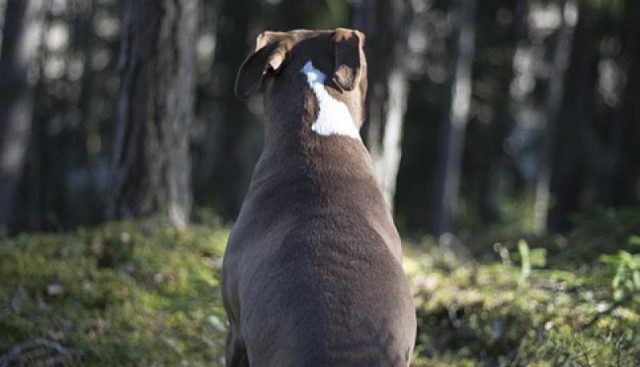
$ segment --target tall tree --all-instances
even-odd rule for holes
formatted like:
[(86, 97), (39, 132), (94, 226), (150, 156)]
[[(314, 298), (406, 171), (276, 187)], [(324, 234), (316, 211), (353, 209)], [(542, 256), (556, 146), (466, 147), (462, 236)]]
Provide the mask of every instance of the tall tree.
[[(571, 66), (567, 71), (566, 85), (564, 89), (564, 101), (554, 122), (552, 152), (552, 162), (545, 162), (552, 165), (552, 173), (549, 184), (550, 193), (554, 198), (554, 203), (550, 206), (541, 201), (536, 209), (541, 210), (548, 206), (548, 213), (536, 213), (538, 230), (546, 229), (551, 232), (561, 232), (570, 229), (569, 215), (578, 210), (582, 193), (590, 171), (596, 171), (588, 167), (603, 163), (602, 148), (598, 139), (592, 139), (594, 121), (598, 58), (597, 49), (598, 38), (593, 23), (593, 14), (588, 13), (588, 6), (583, 6), (574, 32), (569, 62)], [(542, 193), (543, 200), (546, 194)], [(591, 140), (591, 144), (586, 143)]]
[(22, 175), (26, 152), (31, 131), (34, 103), (35, 86), (39, 79), (40, 63), (38, 57), (41, 44), (45, 10), (43, 0), (9, 0), (6, 5), (2, 44), (0, 56), (0, 227), (9, 226), (14, 206), (17, 186)]
[(114, 159), (116, 179), (111, 211), (117, 217), (159, 217), (178, 227), (184, 226), (188, 221), (192, 203), (191, 180), (190, 136), (194, 115), (196, 63), (196, 47), (200, 0), (128, 0), (125, 5), (120, 59), (121, 89), (118, 106), (118, 128)]
[[(219, 1), (220, 14), (224, 14), (217, 23), (217, 34), (215, 66), (216, 76), (216, 92), (220, 105), (219, 113), (211, 124), (210, 128), (216, 136), (215, 142), (216, 146), (211, 149), (215, 156), (210, 176), (224, 179), (213, 180), (210, 184), (215, 195), (215, 208), (224, 221), (232, 221), (236, 219), (244, 196), (244, 191), (248, 186), (250, 179), (251, 168), (246, 166), (253, 164), (247, 158), (247, 143), (250, 133), (252, 118), (251, 114), (247, 112), (246, 106), (238, 100), (232, 92), (237, 70), (250, 49), (254, 45), (257, 32), (250, 29), (257, 17), (255, 13), (261, 10), (261, 5), (255, 0), (247, 0), (243, 2), (232, 0)], [(253, 126), (259, 128), (257, 124)]]
[(637, 159), (640, 155), (640, 92), (640, 43), (639, 35), (640, 33), (640, 3), (636, 1), (626, 1), (626, 22), (631, 25), (626, 40), (628, 44), (629, 64), (627, 71), (627, 81), (622, 102), (618, 109), (618, 117), (613, 141), (614, 145), (612, 157), (613, 162), (612, 177), (608, 177), (601, 182), (608, 197), (605, 203), (616, 207), (628, 205), (637, 205), (640, 201), (640, 165)]
[(411, 28), (412, 12), (411, 6), (407, 0), (363, 0), (357, 3), (354, 25), (367, 33), (367, 42), (369, 79), (368, 100), (368, 118), (365, 130), (366, 140), (371, 154), (377, 178), (389, 207), (393, 210), (396, 182), (401, 156), (401, 141), (409, 87), (407, 77), (406, 57), (409, 51), (406, 42)]
[(469, 116), (472, 94), (472, 68), (475, 48), (476, 0), (456, 0), (453, 5), (454, 9), (456, 29), (454, 40), (449, 86), (449, 99), (440, 129), (439, 150), (438, 155), (436, 185), (435, 191), (436, 197), (435, 201), (436, 205), (433, 220), (432, 232), (436, 237), (452, 231), (458, 202), (462, 161), (465, 139), (465, 132)]
[[(511, 85), (515, 85), (515, 79), (526, 78), (530, 68), (524, 67), (513, 61), (516, 50), (521, 52), (517, 57), (522, 58), (522, 43), (526, 36), (526, 0), (520, 0), (516, 2), (501, 0), (478, 8), (476, 29), (483, 31), (476, 32), (476, 52), (474, 64), (474, 83), (483, 87), (474, 96), (475, 118), (469, 121), (466, 135), (463, 170), (464, 183), (461, 198), (465, 201), (466, 213), (477, 213), (477, 221), (473, 220), (475, 226), (483, 226), (499, 219), (499, 206), (501, 195), (497, 195), (500, 181), (498, 173), (504, 168), (507, 161), (504, 147), (510, 133), (514, 127), (514, 121), (511, 114), (516, 104), (510, 99)], [(527, 93), (520, 88), (513, 88), (522, 94)], [(494, 57), (499, 53), (503, 57)], [(519, 66), (512, 69), (510, 65)]]
[(564, 93), (564, 80), (569, 61), (569, 56), (573, 39), (574, 28), (577, 22), (578, 9), (576, 0), (557, 0), (557, 10), (560, 16), (560, 25), (550, 39), (548, 58), (549, 62), (548, 83), (544, 104), (543, 138), (540, 152), (536, 183), (534, 215), (534, 226), (537, 231), (542, 231), (546, 228), (549, 205), (554, 153), (556, 145), (557, 126)]

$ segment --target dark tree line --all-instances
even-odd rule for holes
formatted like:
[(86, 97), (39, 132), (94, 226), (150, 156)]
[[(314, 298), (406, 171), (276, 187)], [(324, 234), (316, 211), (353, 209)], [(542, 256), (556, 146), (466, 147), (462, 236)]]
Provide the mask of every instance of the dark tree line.
[(26, 158), (28, 142), (31, 135), (35, 93), (36, 85), (39, 79), (40, 69), (40, 62), (39, 58), (44, 24), (44, 0), (9, 0), (6, 5), (0, 57), (0, 226), (5, 226), (9, 224), (15, 203), (19, 181), (22, 177), (24, 162)]

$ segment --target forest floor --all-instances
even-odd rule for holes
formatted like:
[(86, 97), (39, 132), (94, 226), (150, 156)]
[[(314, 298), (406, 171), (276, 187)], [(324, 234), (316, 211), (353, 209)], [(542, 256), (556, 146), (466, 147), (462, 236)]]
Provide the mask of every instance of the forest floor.
[[(221, 260), (229, 229), (216, 225), (196, 225), (181, 231), (145, 223), (111, 223), (95, 229), (81, 229), (67, 234), (30, 234), (0, 238), (0, 366), (222, 366), (226, 324), (219, 288)], [(515, 240), (495, 245), (481, 261), (427, 241), (406, 245), (405, 268), (414, 291), (419, 323), (413, 366), (640, 366), (640, 215), (636, 212), (605, 213), (587, 220), (570, 235), (543, 239)]]

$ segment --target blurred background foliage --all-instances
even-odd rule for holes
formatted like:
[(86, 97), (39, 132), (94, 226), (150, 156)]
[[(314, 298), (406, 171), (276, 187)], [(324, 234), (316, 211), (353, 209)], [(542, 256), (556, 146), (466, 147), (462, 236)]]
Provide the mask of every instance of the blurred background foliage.
[[(640, 208), (640, 3), (635, 0), (317, 0), (180, 0), (175, 2), (132, 0), (0, 0), (0, 257), (0, 365), (98, 364), (107, 359), (114, 365), (221, 364), (224, 317), (218, 298), (217, 270), (229, 227), (234, 221), (261, 150), (263, 125), (260, 96), (241, 103), (232, 94), (236, 71), (262, 30), (351, 27), (365, 31), (369, 71), (368, 119), (361, 132), (407, 248), (406, 267), (414, 289), (420, 322), (415, 365), (576, 365), (639, 365)], [(131, 65), (156, 65), (149, 60), (168, 60), (188, 76), (194, 87), (166, 79), (167, 89), (187, 87), (192, 93), (183, 114), (167, 123), (187, 145), (187, 154), (173, 150), (175, 144), (132, 157), (139, 161), (180, 157), (166, 172), (124, 169), (128, 152), (154, 145), (143, 139), (124, 139), (138, 126), (127, 98), (159, 98), (131, 86), (141, 82)], [(184, 177), (175, 204), (185, 215), (176, 219), (161, 204), (176, 187), (161, 174)], [(177, 29), (175, 42), (139, 31), (150, 24), (162, 31), (167, 24)], [(127, 199), (145, 194), (156, 204), (145, 206)], [(131, 44), (145, 44), (145, 36), (152, 40), (146, 55)], [(197, 4), (196, 16), (184, 16), (188, 4)], [(151, 81), (162, 80), (162, 73), (150, 67)], [(145, 186), (148, 176), (157, 185)]]
[[(540, 0), (494, 1), (479, 4), (470, 19), (458, 17), (467, 3), (432, 0), (390, 2), (333, 0), (305, 2), (283, 0), (203, 1), (197, 22), (195, 118), (189, 126), (192, 178), (194, 208), (212, 208), (227, 223), (234, 221), (263, 142), (260, 97), (252, 99), (247, 106), (234, 98), (232, 88), (238, 66), (251, 49), (257, 33), (266, 29), (357, 27), (368, 33), (367, 50), (371, 63), (370, 124), (362, 132), (375, 157), (391, 154), (376, 146), (375, 128), (379, 141), (385, 140), (387, 122), (399, 113), (401, 119), (397, 172), (390, 172), (395, 187), (391, 192), (397, 222), (402, 232), (417, 239), (426, 233), (438, 236), (446, 231), (470, 238), (486, 232), (498, 237), (518, 233), (563, 232), (571, 228), (572, 215), (605, 207), (621, 208), (637, 205), (640, 191), (636, 158), (640, 144), (638, 128), (638, 5), (633, 1), (544, 1)], [(124, 6), (118, 1), (52, 0), (40, 2), (42, 16), (34, 20), (43, 28), (42, 42), (34, 52), (31, 132), (23, 143), (25, 152), (14, 179), (18, 188), (5, 203), (3, 225), (11, 232), (72, 229), (80, 225), (94, 225), (106, 221), (115, 179), (113, 158), (118, 120), (116, 105), (122, 88), (118, 67)], [(470, 58), (470, 92), (462, 136), (446, 135), (454, 83), (460, 82), (460, 55)], [(473, 21), (474, 53), (459, 52), (456, 41), (463, 21)], [(405, 82), (400, 93), (393, 92), (389, 75), (399, 69)], [(446, 212), (449, 206), (454, 221), (441, 230), (434, 225)], [(438, 190), (451, 174), (459, 176), (450, 193)], [(13, 143), (4, 129), (3, 146)], [(457, 146), (447, 151), (446, 146), (458, 138)], [(5, 33), (9, 35), (10, 22), (5, 21)], [(10, 9), (4, 0), (0, 9)]]
[[(196, 89), (193, 121), (188, 123), (191, 166), (193, 208), (212, 208), (227, 224), (234, 221), (262, 145), (261, 103), (258, 96), (246, 105), (236, 100), (232, 93), (236, 69), (253, 47), (256, 34), (266, 29), (357, 27), (369, 34), (366, 48), (370, 61), (370, 121), (362, 133), (375, 158), (398, 166), (380, 174), (391, 176), (391, 198), (398, 226), (405, 235), (416, 239), (425, 234), (455, 233), (467, 239), (488, 235), (484, 244), (517, 233), (565, 232), (571, 228), (572, 215), (607, 208), (637, 207), (640, 194), (638, 174), (639, 116), (638, 6), (635, 1), (549, 0), (490, 1), (478, 5), (470, 18), (459, 17), (468, 2), (429, 0), (408, 0), (399, 2), (334, 0), (305, 2), (283, 0), (203, 1), (199, 14), (196, 44)], [(113, 161), (118, 127), (117, 101), (123, 89), (118, 68), (123, 22), (123, 4), (115, 0), (39, 0), (41, 15), (34, 20), (43, 30), (32, 35), (42, 37), (29, 64), (32, 114), (28, 136), (14, 140), (4, 127), (3, 152), (20, 142), (25, 152), (6, 176), (17, 188), (3, 199), (3, 224), (10, 232), (66, 230), (82, 225), (96, 225), (110, 218), (108, 210), (117, 176)], [(470, 91), (462, 134), (447, 134), (455, 84), (464, 80), (464, 58), (468, 58)], [(471, 21), (475, 52), (464, 52), (457, 43), (463, 23)], [(401, 149), (395, 154), (385, 147), (388, 122), (399, 116), (399, 137), (390, 141)], [(403, 84), (394, 90), (392, 77), (399, 74)], [(436, 228), (444, 215), (452, 218), (444, 228)], [(3, 0), (0, 9), (11, 10), (11, 1)], [(6, 36), (10, 34), (11, 21), (4, 22)], [(16, 90), (4, 82), (8, 96)]]

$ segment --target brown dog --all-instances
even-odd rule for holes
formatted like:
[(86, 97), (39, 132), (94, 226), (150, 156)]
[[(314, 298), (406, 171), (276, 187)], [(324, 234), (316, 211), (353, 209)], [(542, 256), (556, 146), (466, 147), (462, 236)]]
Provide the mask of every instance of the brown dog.
[(263, 90), (266, 117), (265, 146), (254, 172), (250, 188), (230, 237), (224, 259), (222, 285), (224, 302), (230, 325), (227, 343), (227, 366), (351, 366), (408, 366), (413, 349), (416, 329), (415, 311), (401, 264), (400, 239), (373, 173), (371, 161), (358, 133), (362, 122), (366, 86), (366, 63), (362, 47), (365, 38), (360, 32), (346, 29), (327, 31), (264, 32), (257, 39), (256, 51), (243, 63), (237, 77), (236, 94), (242, 99)]

